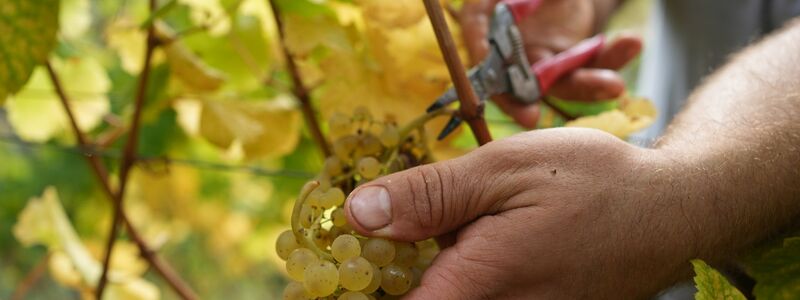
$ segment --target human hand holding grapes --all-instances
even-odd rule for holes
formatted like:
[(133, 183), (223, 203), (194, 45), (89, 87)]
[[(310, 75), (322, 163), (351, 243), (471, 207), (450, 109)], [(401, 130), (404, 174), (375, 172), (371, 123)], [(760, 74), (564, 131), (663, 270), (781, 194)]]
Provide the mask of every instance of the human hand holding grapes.
[(365, 235), (408, 241), (450, 236), (454, 244), (444, 248), (423, 276), (419, 287), (408, 295), (409, 299), (569, 299), (583, 298), (604, 299), (632, 299), (651, 296), (661, 287), (688, 273), (686, 261), (693, 256), (691, 241), (685, 234), (689, 226), (682, 215), (684, 207), (670, 204), (666, 191), (670, 190), (668, 163), (659, 152), (629, 145), (607, 134), (587, 129), (550, 129), (526, 133), (488, 144), (460, 158), (422, 166), (382, 177), (353, 191), (345, 204), (348, 219), (356, 231)]

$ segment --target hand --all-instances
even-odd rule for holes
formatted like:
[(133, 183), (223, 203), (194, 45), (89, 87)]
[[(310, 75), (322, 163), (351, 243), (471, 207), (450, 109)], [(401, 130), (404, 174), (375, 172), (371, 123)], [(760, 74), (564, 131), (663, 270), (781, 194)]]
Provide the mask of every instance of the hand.
[(632, 146), (610, 135), (591, 129), (563, 128), (533, 131), (490, 143), (460, 158), (422, 166), (386, 176), (358, 187), (344, 204), (348, 220), (360, 234), (406, 241), (416, 241), (434, 237), (449, 241), (422, 278), (420, 287), (410, 293), (407, 299), (636, 299), (650, 296), (689, 272), (688, 260), (694, 256), (683, 204), (675, 205), (668, 196), (674, 188), (668, 166), (673, 166), (656, 151)]
[[(525, 19), (520, 26), (529, 62), (533, 63), (567, 49), (594, 34), (596, 25), (606, 17), (599, 14), (594, 6), (599, 5), (597, 0), (545, 0), (537, 12)], [(624, 80), (614, 71), (622, 67), (639, 54), (642, 46), (639, 38), (628, 35), (622, 35), (607, 46), (587, 68), (579, 69), (557, 83), (550, 89), (550, 94), (563, 99), (591, 101), (612, 99), (621, 95), (625, 88)], [(497, 0), (474, 0), (465, 2), (457, 17), (462, 27), (463, 35), (472, 64), (478, 64), (488, 52), (489, 46), (486, 39), (490, 18)], [(537, 105), (528, 105), (516, 102), (508, 96), (499, 96), (494, 99), (500, 108), (522, 126), (528, 128), (535, 128), (540, 111)]]

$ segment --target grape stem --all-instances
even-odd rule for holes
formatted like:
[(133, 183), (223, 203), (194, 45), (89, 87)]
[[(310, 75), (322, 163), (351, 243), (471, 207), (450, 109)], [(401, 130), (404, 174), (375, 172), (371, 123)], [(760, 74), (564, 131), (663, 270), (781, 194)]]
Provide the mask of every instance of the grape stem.
[(399, 139), (401, 142), (405, 140), (415, 129), (423, 127), (427, 122), (436, 117), (446, 115), (451, 115), (456, 111), (452, 110), (443, 108), (441, 109), (435, 110), (427, 113), (415, 119), (410, 122), (405, 126), (399, 130)]
[(459, 99), (461, 116), (468, 124), (479, 145), (486, 144), (492, 140), (489, 130), (483, 115), (483, 104), (478, 98), (470, 83), (460, 58), (454, 41), (443, 13), (440, 1), (434, 0), (423, 0), (428, 15), (451, 78)]
[(291, 226), (293, 234), (300, 245), (313, 251), (321, 258), (329, 260), (333, 260), (333, 257), (328, 253), (318, 248), (314, 242), (310, 241), (300, 223), (300, 213), (302, 206), (306, 201), (311, 193), (320, 186), (319, 181), (313, 180), (305, 184), (293, 208), (291, 219)]

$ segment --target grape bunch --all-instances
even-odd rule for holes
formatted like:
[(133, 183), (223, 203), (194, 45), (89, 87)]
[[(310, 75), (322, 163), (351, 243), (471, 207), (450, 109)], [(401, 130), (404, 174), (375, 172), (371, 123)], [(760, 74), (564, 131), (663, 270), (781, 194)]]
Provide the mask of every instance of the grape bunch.
[(348, 300), (391, 299), (404, 294), (418, 284), (421, 275), (438, 252), (437, 244), (432, 240), (413, 243), (392, 241), (379, 238), (370, 238), (358, 235), (347, 222), (344, 211), (345, 196), (359, 185), (381, 176), (427, 162), (429, 157), (423, 124), (442, 112), (429, 113), (400, 128), (392, 121), (376, 121), (365, 108), (355, 108), (353, 115), (335, 114), (329, 119), (329, 134), (332, 141), (333, 155), (326, 158), (322, 171), (316, 178), (305, 185), (294, 205), (291, 222), (292, 228), (281, 233), (276, 242), (277, 253), (286, 263), (286, 270), (292, 281), (286, 287), (283, 293), (283, 299), (337, 299)]

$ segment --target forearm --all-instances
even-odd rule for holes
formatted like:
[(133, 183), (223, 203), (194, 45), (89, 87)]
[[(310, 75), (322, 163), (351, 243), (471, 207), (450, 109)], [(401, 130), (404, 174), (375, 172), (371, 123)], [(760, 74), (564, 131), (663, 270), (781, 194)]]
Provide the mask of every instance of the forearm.
[(674, 121), (663, 138), (657, 143), (655, 151), (666, 153), (672, 188), (665, 191), (682, 209), (695, 238), (696, 255), (708, 259), (721, 259), (734, 255), (784, 229), (800, 215), (800, 23), (796, 19), (793, 24), (733, 57), (730, 63), (717, 72), (700, 88), (690, 96), (687, 107)]

